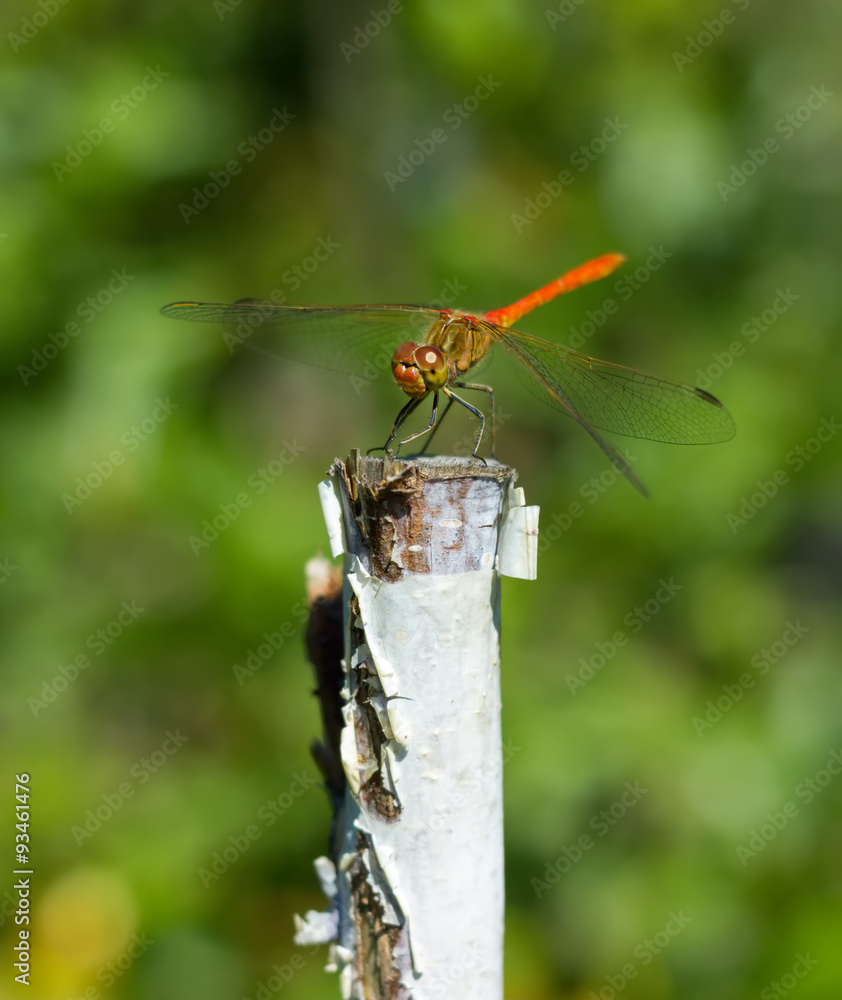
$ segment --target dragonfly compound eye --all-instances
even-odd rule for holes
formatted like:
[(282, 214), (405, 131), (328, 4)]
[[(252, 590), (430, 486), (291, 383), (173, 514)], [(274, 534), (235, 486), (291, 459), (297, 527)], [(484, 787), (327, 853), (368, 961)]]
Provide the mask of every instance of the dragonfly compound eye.
[(393, 376), (397, 384), (403, 391), (412, 396), (420, 396), (425, 394), (427, 390), (423, 377), (417, 365), (415, 356), (418, 345), (414, 342), (405, 342), (396, 349), (393, 355), (391, 364)]
[(444, 387), (447, 381), (448, 375), (447, 363), (444, 354), (439, 348), (428, 345), (421, 345), (415, 352), (415, 360), (427, 390), (435, 391)]

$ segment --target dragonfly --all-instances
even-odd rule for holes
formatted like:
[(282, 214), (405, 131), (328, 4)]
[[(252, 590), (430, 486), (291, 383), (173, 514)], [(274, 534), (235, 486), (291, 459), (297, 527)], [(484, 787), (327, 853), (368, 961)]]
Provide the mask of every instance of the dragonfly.
[[(560, 345), (515, 329), (513, 325), (534, 309), (570, 291), (611, 274), (626, 258), (613, 252), (583, 263), (510, 305), (483, 313), (416, 305), (374, 305), (304, 306), (245, 298), (234, 303), (173, 302), (160, 310), (166, 317), (226, 325), (236, 330), (235, 340), (242, 341), (263, 324), (279, 328), (277, 356), (349, 375), (365, 385), (389, 367), (396, 385), (410, 398), (397, 416), (384, 449), (393, 458), (405, 444), (438, 428), (440, 394), (448, 399), (445, 415), (456, 401), (479, 419), (479, 429), (472, 455), (477, 458), (485, 427), (485, 415), (454, 390), (474, 390), (489, 394), (492, 422), (491, 453), (494, 457), (494, 399), (492, 387), (465, 380), (495, 345), (516, 361), (530, 388), (579, 424), (599, 446), (613, 465), (646, 497), (647, 490), (622, 452), (602, 436), (602, 432), (672, 444), (709, 444), (727, 441), (736, 433), (731, 415), (717, 398), (703, 389), (587, 356)], [(393, 453), (392, 446), (404, 422), (424, 400), (433, 397), (429, 426), (402, 439)]]

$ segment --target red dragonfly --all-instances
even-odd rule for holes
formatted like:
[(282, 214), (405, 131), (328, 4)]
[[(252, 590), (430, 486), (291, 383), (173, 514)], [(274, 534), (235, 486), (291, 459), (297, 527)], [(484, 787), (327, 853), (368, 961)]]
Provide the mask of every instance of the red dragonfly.
[(494, 413), (492, 388), (463, 380), (495, 343), (516, 359), (529, 376), (530, 386), (557, 408), (581, 424), (615, 465), (644, 496), (647, 491), (622, 453), (599, 434), (599, 430), (666, 443), (707, 444), (730, 440), (735, 430), (732, 417), (718, 399), (701, 389), (596, 359), (511, 328), (523, 316), (557, 296), (612, 273), (625, 259), (621, 254), (606, 254), (574, 269), (509, 306), (477, 315), (458, 310), (406, 305), (296, 306), (246, 299), (231, 304), (178, 302), (163, 306), (162, 314), (180, 319), (238, 325), (240, 341), (264, 323), (280, 327), (279, 356), (368, 380), (373, 372), (383, 367), (383, 345), (400, 343), (391, 356), (392, 378), (410, 398), (398, 415), (384, 449), (388, 454), (402, 424), (423, 400), (432, 394), (432, 412), (428, 427), (400, 441), (397, 448), (437, 427), (439, 393), (448, 397), (448, 408), (456, 401), (477, 416), (481, 424), (472, 456), (476, 457), (486, 423), (482, 413), (454, 392), (454, 388), (484, 391), (490, 395), (492, 418), (492, 457), (494, 453)]

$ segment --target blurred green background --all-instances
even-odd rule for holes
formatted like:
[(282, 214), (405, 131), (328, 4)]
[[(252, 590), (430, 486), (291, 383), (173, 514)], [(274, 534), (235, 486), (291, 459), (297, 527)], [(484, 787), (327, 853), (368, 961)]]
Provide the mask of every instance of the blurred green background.
[[(13, 775), (31, 774), (34, 883), (33, 999), (253, 998), (280, 966), (283, 996), (318, 1000), (340, 995), (319, 953), (292, 946), (292, 913), (323, 907), (311, 860), (325, 850), (330, 812), (307, 747), (321, 727), (301, 643), (304, 562), (327, 542), (315, 487), (334, 456), (382, 442), (403, 399), (385, 377), (358, 395), (344, 378), (227, 349), (217, 328), (178, 324), (157, 314), (164, 302), (285, 294), (295, 302), (436, 302), (458, 289), (457, 306), (500, 307), (593, 255), (625, 252), (625, 269), (524, 319), (521, 328), (599, 356), (709, 388), (730, 406), (739, 433), (725, 446), (682, 448), (623, 440), (653, 498), (639, 498), (577, 427), (525, 393), (503, 358), (488, 369), (503, 417), (497, 448), (543, 513), (538, 581), (503, 583), (503, 734), (517, 750), (505, 767), (507, 868), (507, 998), (644, 998), (838, 997), (842, 982), (842, 827), (840, 633), (839, 238), (840, 234), (839, 5), (765, 4), (534, 2), (343, 4), (227, 0), (140, 4), (9, 0), (1, 13), (6, 46), (0, 69), (0, 301), (2, 305), (2, 678), (0, 716), (5, 862), (0, 871), (1, 998), (23, 993), (11, 980)], [(253, 502), (206, 548), (189, 541), (244, 489)], [(219, 878), (201, 872), (252, 825), (260, 835)], [(435, 444), (463, 450), (471, 416), (455, 414)], [(251, 677), (236, 673), (269, 632), (283, 638)], [(391, 176), (438, 128), (444, 137), (402, 180)], [(257, 491), (249, 478), (292, 453)], [(671, 912), (691, 918), (676, 934)]]

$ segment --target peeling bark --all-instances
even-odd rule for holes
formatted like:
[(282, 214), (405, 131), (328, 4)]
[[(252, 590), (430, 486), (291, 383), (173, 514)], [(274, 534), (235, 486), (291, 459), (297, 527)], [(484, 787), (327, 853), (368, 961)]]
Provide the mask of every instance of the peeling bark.
[[(329, 914), (308, 913), (295, 938), (301, 943), (332, 940), (332, 963), (340, 972), (343, 997), (406, 1000), (456, 994), (465, 1000), (499, 1000), (502, 996), (502, 928), (503, 904), (501, 748), (499, 709), (499, 573), (533, 578), (538, 509), (525, 507), (512, 470), (494, 463), (444, 458), (403, 461), (363, 458), (356, 452), (332, 468), (333, 483), (321, 487), (334, 552), (344, 550), (344, 662), (341, 733), (336, 734), (336, 666), (317, 668), (328, 752), (325, 774), (336, 808), (330, 860), (318, 859), (317, 870), (333, 906)], [(335, 637), (310, 648), (339, 650)], [(346, 779), (339, 797), (337, 753)]]

